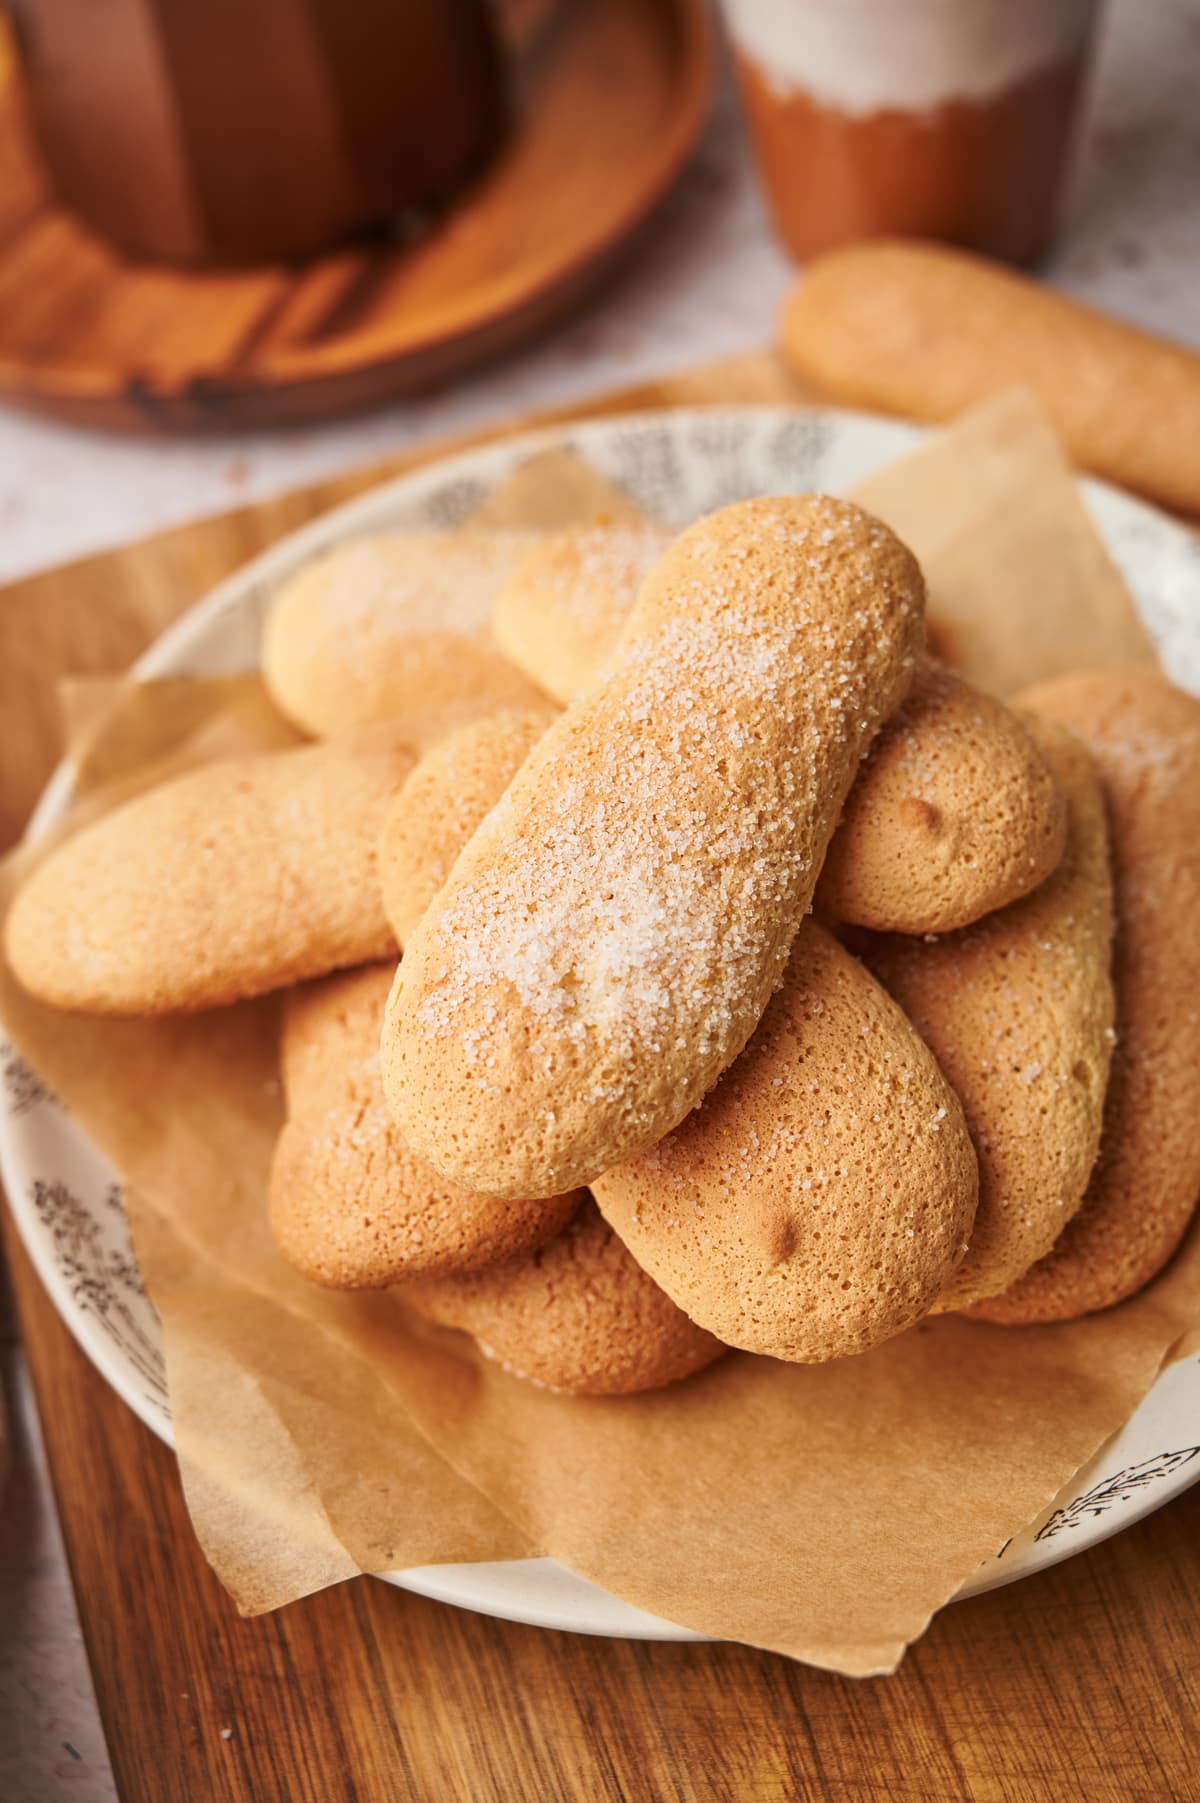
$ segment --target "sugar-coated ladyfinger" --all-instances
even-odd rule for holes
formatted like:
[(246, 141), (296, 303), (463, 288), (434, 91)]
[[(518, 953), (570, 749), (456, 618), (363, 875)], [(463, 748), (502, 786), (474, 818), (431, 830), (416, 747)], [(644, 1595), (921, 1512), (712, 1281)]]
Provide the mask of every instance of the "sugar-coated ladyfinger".
[(465, 849), (411, 941), (388, 1008), (382, 1043), (385, 1092), (403, 1132), (422, 1156), (466, 1187), (510, 1195), (553, 1194), (584, 1183), (677, 1126), (746, 1043), (769, 999), (810, 901), (826, 847), (861, 757), (906, 690), (922, 647), (924, 587), (914, 558), (886, 527), (850, 503), (812, 495), (741, 502), (700, 521), (676, 539), (644, 583), (609, 675), (572, 705), (548, 731)]
[(303, 730), (321, 738), (377, 721), (395, 721), (422, 747), (465, 721), (504, 707), (524, 707), (545, 701), (533, 683), (500, 653), (489, 624), (497, 592), (515, 557), (531, 542), (529, 534), (497, 532), (442, 533), (413, 531), (348, 540), (307, 564), (282, 585), (272, 601), (263, 634), (262, 665), (265, 682), (281, 712)]
[(1113, 1037), (1113, 990), (1109, 969), (1113, 930), (1113, 903), (1104, 808), (1099, 781), (1086, 748), (1063, 729), (1030, 715), (1030, 722), (1069, 802), (1067, 851), (1054, 873), (1034, 894), (932, 943), (896, 935), (858, 942), (863, 956), (923, 1036), (961, 1100), (980, 1161), (980, 1198), (968, 1252), (938, 1298), (937, 1311), (955, 1310), (1005, 1289), (1049, 1249), (1082, 1202), (1098, 1151)]
[(384, 909), (400, 945), (406, 944), (468, 839), (500, 797), (532, 749), (557, 716), (557, 708), (509, 710), (467, 724), (434, 745), (422, 757), (396, 795), (385, 818), (379, 846), (379, 876)]
[[(835, 918), (880, 930), (918, 933), (952, 931), (1029, 892), (1053, 869), (1065, 840), (1065, 806), (1036, 744), (1011, 710), (931, 660), (922, 664), (902, 706), (882, 728), (855, 780), (827, 855), (817, 893), (818, 907)], [(667, 535), (658, 526), (600, 526), (552, 535), (530, 547), (515, 563), (497, 602), (496, 633), (515, 663), (566, 703), (601, 672), (634, 605), (638, 586)]]
[(722, 1355), (727, 1349), (677, 1308), (628, 1253), (588, 1199), (563, 1232), (537, 1252), (471, 1276), (422, 1279), (397, 1286), (396, 1295), (424, 1317), (471, 1334), (484, 1353), (516, 1375), (553, 1390), (592, 1395), (628, 1394), (664, 1386), (694, 1373)]
[(661, 1142), (604, 1174), (593, 1185), (601, 1211), (639, 1262), (688, 1314), (731, 1346), (790, 1361), (817, 1362), (858, 1353), (904, 1330), (929, 1311), (963, 1254), (974, 1217), (978, 1184), (975, 1156), (959, 1103), (928, 1050), (896, 1005), (861, 964), (811, 919), (798, 933), (785, 976), (749, 1045), (700, 1106)]
[(1116, 1012), (1116, 1042), (1106, 1097), (1100, 1153), (1081, 1206), (1046, 1256), (1006, 1291), (971, 1311), (987, 1321), (1021, 1323), (1068, 1319), (1109, 1306), (1136, 1292), (1165, 1266), (1191, 1220), (1200, 1185), (1200, 702), (1152, 674), (1107, 672), (1066, 677), (1025, 692), (1027, 704), (1078, 734), (1093, 756), (1103, 785), (1111, 838), (1116, 918), (1113, 965)]
[(221, 761), (187, 773), (125, 804), (68, 839), (26, 881), (14, 901), (7, 923), (7, 952), (16, 976), (34, 995), (60, 1007), (105, 1013), (152, 1014), (220, 1005), (395, 952), (395, 942), (382, 908), (376, 866), (379, 834), (388, 803), (417, 758), (402, 732), (379, 726), (318, 745)]
[(281, 1050), (287, 1118), (276, 1146), (269, 1183), (269, 1221), (283, 1256), (308, 1279), (333, 1288), (381, 1288), (412, 1274), (472, 1271), (531, 1251), (559, 1233), (584, 1199), (583, 1191), (531, 1204), (465, 1192), (436, 1173), (409, 1151), (386, 1110), (379, 1068), (379, 1032), (394, 969), (390, 963), (344, 972), (290, 992), (285, 1007)]
[(919, 243), (878, 241), (835, 250), (813, 260), (783, 310), (780, 333), (785, 358), (801, 376), (844, 403), (934, 421), (949, 420), (972, 405), (1017, 384), (1032, 388), (1076, 461), (1084, 467), (1186, 512), (1200, 512), (1200, 353), (1111, 318), (1034, 280), (963, 251)]

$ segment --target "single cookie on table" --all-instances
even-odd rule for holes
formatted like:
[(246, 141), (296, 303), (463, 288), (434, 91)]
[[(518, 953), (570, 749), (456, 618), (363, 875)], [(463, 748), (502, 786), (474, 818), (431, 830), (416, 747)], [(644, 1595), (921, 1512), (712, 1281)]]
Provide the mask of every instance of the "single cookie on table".
[(641, 582), (670, 543), (674, 534), (656, 522), (631, 520), (601, 523), (550, 534), (531, 545), (516, 560), (500, 588), (493, 617), (495, 637), (506, 656), (564, 706), (589, 686), (614, 649), (632, 608)]
[(556, 720), (473, 836), (411, 939), (386, 1016), (382, 1045), (385, 1093), (402, 1131), (422, 1156), (466, 1187), (519, 1196), (577, 1187), (663, 1136), (695, 1106), (746, 1043), (781, 976), (792, 940), (809, 907), (829, 838), (862, 755), (907, 688), (922, 648), (924, 587), (915, 559), (885, 526), (848, 502), (813, 495), (742, 502), (699, 522), (676, 539), (644, 583), (609, 676)]
[(1050, 763), (1015, 712), (930, 659), (921, 665), (908, 696), (877, 738), (857, 777), (822, 870), (816, 897), (818, 907), (838, 920), (878, 930), (912, 934), (943, 933), (962, 928), (1036, 889), (1056, 869), (1066, 841), (1068, 808)]
[(426, 752), (398, 791), (385, 818), (379, 846), (379, 877), (384, 909), (400, 944), (405, 945), (446, 878), (459, 852), (504, 791), (532, 749), (557, 716), (558, 709), (506, 710), (461, 727)]
[(702, 1103), (667, 1138), (595, 1180), (598, 1206), (640, 1264), (691, 1317), (732, 1346), (794, 1362), (821, 1362), (864, 1351), (911, 1326), (929, 1311), (963, 1255), (974, 1218), (978, 1183), (976, 1160), (960, 1105), (929, 1051), (896, 1005), (861, 964), (815, 921), (800, 927), (785, 976), (748, 1046)]
[(1048, 1253), (1010, 1288), (969, 1311), (981, 1319), (1012, 1324), (1068, 1319), (1110, 1306), (1139, 1290), (1165, 1266), (1189, 1225), (1200, 1191), (1200, 739), (1200, 702), (1152, 674), (1101, 672), (1061, 678), (1025, 692), (1026, 704), (1077, 734), (1090, 750), (1103, 784), (1112, 848), (1116, 921), (1113, 959), (1116, 1035), (1099, 1156), (1081, 1206)]
[(1200, 353), (1099, 312), (1014, 270), (949, 246), (879, 239), (835, 249), (812, 260), (784, 307), (780, 325), (782, 354), (797, 374), (843, 404), (933, 421), (948, 420), (1011, 387), (1032, 388), (1077, 464), (1186, 512), (1200, 512)]
[(283, 714), (303, 730), (321, 738), (377, 721), (402, 723), (421, 748), (464, 722), (503, 707), (533, 706), (546, 700), (533, 683), (502, 655), (491, 633), (491, 616), (499, 586), (532, 535), (515, 532), (411, 532), (348, 540), (305, 565), (281, 586), (272, 602), (262, 637), (262, 669), (267, 688)]
[[(1029, 892), (1050, 873), (1062, 851), (1066, 827), (1065, 805), (1038, 747), (1012, 711), (931, 660), (922, 664), (903, 703), (881, 730), (855, 780), (826, 858), (817, 892), (818, 907), (836, 919), (882, 931), (943, 932), (961, 927)], [(499, 595), (496, 634), (512, 659), (560, 701), (568, 701), (595, 680), (614, 650), (642, 580), (670, 534), (656, 525), (621, 524), (564, 532), (537, 542), (517, 560)]]
[(937, 1299), (937, 1312), (956, 1310), (1004, 1290), (1049, 1250), (1082, 1202), (1098, 1153), (1113, 1041), (1114, 1000), (1109, 968), (1113, 933), (1113, 903), (1105, 813), (1099, 781), (1086, 748), (1063, 728), (1030, 715), (1029, 721), (1069, 803), (1067, 848), (1055, 873), (1031, 895), (967, 927), (928, 943), (897, 935), (856, 941), (857, 948), (924, 1038), (961, 1101), (980, 1161), (979, 1205), (967, 1254)]
[(485, 1353), (513, 1374), (553, 1390), (594, 1396), (630, 1394), (668, 1385), (713, 1363), (728, 1349), (688, 1318), (636, 1263), (588, 1199), (561, 1233), (538, 1252), (471, 1276), (421, 1279), (396, 1286), (396, 1297), (427, 1319), (468, 1333)]
[(290, 992), (286, 1002), (281, 1047), (287, 1118), (276, 1145), (268, 1189), (269, 1226), (283, 1256), (310, 1281), (345, 1290), (387, 1286), (410, 1274), (473, 1271), (533, 1250), (559, 1233), (584, 1199), (582, 1191), (546, 1200), (518, 1201), (465, 1192), (434, 1172), (408, 1149), (385, 1106), (379, 1067), (379, 1032), (395, 966), (389, 963), (346, 972)]
[(417, 759), (402, 731), (378, 726), (319, 745), (242, 757), (205, 765), (128, 802), (68, 839), (33, 872), (15, 897), (6, 926), (7, 953), (18, 980), (39, 999), (64, 1008), (116, 1014), (152, 1014), (218, 1006), (395, 952), (395, 940), (382, 909), (376, 868), (379, 833), (390, 799)]

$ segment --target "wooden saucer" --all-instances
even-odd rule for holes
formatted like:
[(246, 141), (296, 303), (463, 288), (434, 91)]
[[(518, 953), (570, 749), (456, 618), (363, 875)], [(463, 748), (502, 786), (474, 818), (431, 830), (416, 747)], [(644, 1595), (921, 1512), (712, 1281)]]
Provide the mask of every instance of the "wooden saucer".
[(679, 174), (706, 118), (712, 88), (712, 37), (704, 0), (582, 0), (565, 11), (528, 68), (520, 122), (498, 160), (451, 215), (414, 245), (378, 242), (349, 245), (301, 266), (204, 273), (125, 260), (53, 202), (27, 134), (15, 58), (6, 50), (0, 61), (0, 397), (83, 424), (137, 430), (197, 431), (317, 420), (433, 386), (467, 366), (510, 348), (571, 308), (609, 271)]

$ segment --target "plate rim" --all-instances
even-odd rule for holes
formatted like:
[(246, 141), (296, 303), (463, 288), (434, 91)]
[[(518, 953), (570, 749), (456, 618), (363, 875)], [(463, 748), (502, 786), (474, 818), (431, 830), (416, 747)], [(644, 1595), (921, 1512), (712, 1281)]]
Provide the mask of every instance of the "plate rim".
[[(233, 570), (174, 621), (133, 663), (129, 674), (146, 681), (167, 673), (194, 640), (203, 638), (224, 611), (328, 545), (375, 525), (377, 514), (391, 502), (421, 497), (484, 465), (510, 466), (564, 441), (586, 453), (588, 441), (617, 432), (646, 430), (669, 419), (683, 431), (698, 422), (780, 422), (799, 414), (867, 430), (886, 429), (895, 449), (923, 442), (936, 429), (856, 409), (723, 403), (679, 408), (649, 408), (547, 424), (507, 438), (471, 446), (382, 481), (288, 533)], [(396, 1586), (454, 1606), (559, 1631), (676, 1642), (705, 1642), (713, 1638), (645, 1613), (584, 1580), (560, 1562), (536, 1554), (526, 1561), (455, 1562), (372, 1575)], [(112, 1389), (159, 1439), (174, 1447), (167, 1408), (156, 1408), (130, 1378), (128, 1362), (76, 1303), (43, 1235), (37, 1232), (25, 1199), (34, 1175), (8, 1115), (0, 1109), (0, 1172), (20, 1238), (45, 1290), (80, 1349)], [(1103, 1542), (1167, 1504), (1200, 1479), (1200, 1460), (1194, 1460), (1144, 1492), (1139, 1502), (1091, 1522), (1084, 1540), (1066, 1535), (1058, 1548), (1044, 1551), (1034, 1569), (998, 1569), (998, 1558), (989, 1558), (948, 1601), (962, 1601), (1048, 1569)], [(604, 1601), (591, 1621), (571, 1616), (552, 1602), (536, 1600), (525, 1606), (510, 1596), (498, 1607), (485, 1596), (465, 1596), (480, 1565), (510, 1568), (550, 1567)], [(1078, 477), (1084, 496), (1134, 509), (1153, 525), (1195, 539), (1187, 527), (1145, 502), (1095, 478)], [(49, 828), (69, 791), (74, 769), (66, 758), (53, 771), (31, 815), (26, 832), (35, 839)], [(1101, 1457), (1115, 1435), (1077, 1468), (1072, 1483)], [(1165, 1366), (1146, 1393), (1147, 1400), (1170, 1366)], [(618, 1618), (604, 1619), (613, 1605)]]

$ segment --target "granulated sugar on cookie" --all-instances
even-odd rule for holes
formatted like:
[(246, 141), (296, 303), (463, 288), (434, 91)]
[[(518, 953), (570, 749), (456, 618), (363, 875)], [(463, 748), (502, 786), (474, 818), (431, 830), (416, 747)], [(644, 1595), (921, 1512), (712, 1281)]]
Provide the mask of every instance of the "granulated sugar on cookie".
[(550, 728), (470, 842), (412, 939), (389, 1008), (381, 1047), (388, 1103), (414, 1148), (462, 1185), (520, 1196), (582, 1185), (676, 1126), (744, 1046), (770, 997), (811, 897), (825, 849), (863, 752), (909, 686), (923, 643), (924, 585), (913, 557), (882, 524), (847, 502), (812, 496), (741, 502), (698, 523), (676, 540), (645, 583), (606, 683), (588, 692)]
[(397, 793), (385, 819), (379, 847), (379, 877), (384, 908), (399, 943), (405, 945), (446, 878), (462, 848), (507, 787), (539, 739), (557, 717), (557, 709), (509, 710), (474, 721), (447, 736), (426, 752)]
[(410, 532), (351, 539), (303, 566), (274, 596), (263, 632), (262, 671), (271, 696), (285, 716), (303, 730), (321, 737), (385, 719), (403, 724), (414, 742), (423, 747), (461, 723), (501, 707), (532, 705), (546, 700), (538, 688), (502, 655), (491, 633), (491, 615), (501, 582), (532, 536), (516, 532)]

